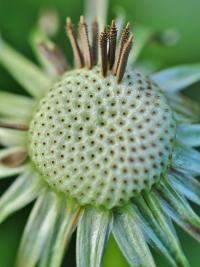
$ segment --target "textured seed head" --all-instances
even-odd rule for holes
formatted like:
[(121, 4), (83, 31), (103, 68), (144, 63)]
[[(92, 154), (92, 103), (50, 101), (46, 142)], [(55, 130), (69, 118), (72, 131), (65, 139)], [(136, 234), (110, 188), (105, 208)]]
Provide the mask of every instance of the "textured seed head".
[(29, 132), (30, 144), (30, 155), (35, 165), (50, 186), (56, 190), (77, 199), (81, 205), (89, 204), (109, 208), (121, 205), (126, 202), (137, 193), (145, 189), (150, 189), (167, 170), (170, 161), (175, 133), (175, 124), (171, 110), (161, 90), (147, 77), (135, 72), (126, 72), (122, 84), (117, 84), (115, 79), (111, 74), (102, 79), (98, 66), (90, 70), (84, 69), (74, 70), (63, 75), (60, 81), (53, 85), (46, 96), (42, 99), (33, 117)]

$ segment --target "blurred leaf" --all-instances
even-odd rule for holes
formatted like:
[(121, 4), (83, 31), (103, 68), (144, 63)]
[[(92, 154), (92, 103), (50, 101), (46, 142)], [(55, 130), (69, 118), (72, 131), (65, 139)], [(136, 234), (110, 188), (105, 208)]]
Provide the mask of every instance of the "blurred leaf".
[(179, 193), (183, 194), (184, 195), (190, 200), (199, 205), (200, 205), (200, 183), (197, 179), (183, 173), (179, 172), (173, 172), (169, 177), (170, 181)]
[(187, 201), (180, 195), (166, 182), (161, 184), (161, 188), (156, 190), (157, 191), (158, 199), (160, 202), (166, 214), (167, 214), (181, 227), (187, 232), (194, 238), (198, 241), (200, 242), (200, 218), (192, 209)]
[(18, 210), (27, 205), (37, 197), (41, 192), (41, 178), (38, 173), (36, 173), (28, 167), (27, 168), (23, 174), (22, 174), (17, 178), (3, 195), (0, 199), (0, 222), (2, 222), (8, 216), (14, 212), (18, 211)]
[(10, 73), (31, 95), (35, 97), (39, 97), (43, 96), (46, 90), (49, 86), (50, 82), (47, 76), (36, 66), (30, 61), (16, 51), (7, 44), (1, 39), (0, 40), (0, 64), (2, 64)]
[(123, 210), (114, 214), (113, 228), (112, 232), (119, 246), (127, 260), (132, 267), (155, 267), (155, 264), (150, 252), (147, 244), (140, 227), (139, 222), (136, 217), (134, 210), (130, 207), (127, 209), (121, 209)]
[(182, 145), (176, 145), (173, 152), (173, 160), (172, 165), (174, 168), (179, 170), (179, 169), (185, 172), (189, 173), (193, 175), (199, 175), (200, 173), (200, 152), (192, 148)]
[(45, 246), (48, 239), (49, 233), (51, 233), (53, 227), (55, 223), (57, 209), (56, 211), (56, 204), (57, 204), (55, 195), (47, 190), (43, 192), (37, 200), (32, 211), (30, 215), (22, 238), (21, 243), (18, 254), (18, 258), (16, 266), (18, 267), (22, 267), (26, 266), (30, 267), (34, 267), (38, 261), (42, 252), (43, 247)]
[(22, 147), (12, 147), (14, 148), (9, 148), (1, 149), (0, 152), (0, 179), (2, 179), (10, 177), (21, 173), (25, 170), (26, 170), (27, 166), (28, 165), (24, 164), (19, 166), (9, 166), (5, 164), (2, 160), (3, 159), (8, 156), (13, 155), (11, 154), (16, 153), (24, 150), (24, 148)]
[(200, 146), (200, 124), (180, 124), (182, 125), (178, 125), (177, 130), (177, 136), (178, 140), (179, 140), (186, 145), (194, 147), (196, 146)]
[(32, 99), (27, 97), (9, 93), (4, 91), (0, 91), (0, 104), (1, 102), (0, 109), (0, 114), (3, 115), (8, 116), (14, 120), (14, 118), (19, 118), (25, 121), (25, 122), (29, 120), (30, 120), (35, 104), (35, 103)]
[(26, 143), (27, 136), (27, 132), (25, 132), (18, 130), (8, 129), (0, 128), (0, 145), (2, 145), (7, 147), (18, 146), (24, 146)]
[(93, 21), (94, 17), (97, 17), (98, 19), (100, 31), (102, 31), (104, 26), (107, 22), (107, 12), (108, 8), (109, 0), (85, 0), (85, 13), (84, 11), (87, 20), (90, 24)]
[(110, 231), (109, 226), (111, 219), (111, 215), (109, 211), (99, 211), (92, 208), (86, 208), (80, 221), (78, 225), (77, 236), (77, 241), (76, 245), (77, 251), (77, 267), (100, 267), (103, 255), (104, 249), (106, 247), (109, 234)]
[(50, 234), (49, 233), (45, 248), (43, 251), (40, 262), (38, 266), (41, 267), (60, 267), (62, 261), (65, 253), (66, 248), (70, 241), (73, 233), (76, 228), (81, 212), (79, 207), (77, 207), (77, 204), (64, 197), (60, 197), (56, 196), (58, 204), (57, 209), (57, 214), (53, 228)]
[(174, 67), (160, 71), (151, 75), (151, 77), (164, 91), (169, 92), (176, 92), (182, 90), (191, 85), (199, 81), (200, 79), (200, 64), (192, 64), (190, 65), (183, 65), (175, 67)]

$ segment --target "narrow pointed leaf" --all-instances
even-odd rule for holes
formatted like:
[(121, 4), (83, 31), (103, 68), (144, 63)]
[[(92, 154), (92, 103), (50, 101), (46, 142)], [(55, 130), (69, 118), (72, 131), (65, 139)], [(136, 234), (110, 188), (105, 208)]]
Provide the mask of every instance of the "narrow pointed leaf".
[(156, 220), (160, 229), (162, 233), (162, 237), (161, 235), (162, 240), (166, 246), (173, 262), (176, 266), (188, 267), (190, 265), (189, 264), (184, 254), (180, 245), (180, 243), (176, 236), (174, 227), (172, 231), (172, 227), (171, 223), (167, 217), (163, 212), (159, 202), (155, 195), (154, 194), (144, 193), (144, 197), (146, 201), (147, 206), (148, 205), (151, 212), (153, 214), (154, 220)]
[(137, 198), (137, 207), (139, 210), (138, 215), (140, 219), (140, 222), (145, 233), (147, 239), (150, 245), (158, 250), (170, 261), (172, 265), (178, 267), (182, 266), (187, 267), (189, 266), (187, 261), (182, 250), (176, 235), (174, 228), (172, 228), (171, 222), (162, 213), (162, 215), (166, 221), (164, 225), (161, 225), (161, 221), (155, 216), (154, 215), (143, 199), (138, 200)]
[(103, 211), (105, 210), (99, 211), (92, 208), (86, 208), (84, 213), (78, 225), (77, 237), (77, 241), (76, 245), (77, 249), (77, 267), (100, 267), (103, 255), (105, 245), (106, 245), (110, 230), (109, 226), (111, 219), (111, 215), (109, 211)]
[[(141, 204), (141, 200), (137, 199), (136, 203), (134, 198), (134, 201), (133, 208), (134, 206), (135, 211), (137, 214), (140, 225), (144, 232), (144, 235), (147, 241), (152, 247), (157, 249), (161, 251), (166, 258), (168, 258), (173, 264), (173, 259), (172, 259), (170, 254), (163, 241), (162, 240), (161, 230), (158, 226), (158, 224), (155, 219), (154, 219), (152, 214), (146, 204), (145, 204), (143, 200)], [(135, 206), (134, 205), (135, 204), (137, 204), (137, 207)]]
[(198, 241), (200, 242), (200, 219), (197, 214), (194, 213), (194, 212), (187, 201), (182, 197), (166, 182), (161, 186), (161, 188), (156, 190), (160, 201), (165, 212), (167, 214), (178, 224), (194, 238)]
[(191, 117), (181, 113), (177, 112), (174, 110), (173, 112), (173, 116), (177, 123), (177, 125), (180, 124), (184, 124), (194, 122), (198, 121), (196, 120), (195, 120), (194, 116), (191, 120)]
[(180, 124), (182, 125), (178, 125), (177, 130), (177, 139), (181, 141), (182, 143), (186, 145), (195, 147), (196, 146), (200, 146), (200, 124)]
[(21, 173), (26, 169), (27, 165), (23, 165), (18, 167), (8, 167), (2, 166), (0, 163), (0, 179), (8, 178), (9, 177), (20, 174)]
[(61, 197), (58, 204), (59, 206), (58, 208), (59, 210), (52, 233), (53, 234), (49, 234), (49, 237), (47, 242), (46, 245), (44, 254), (41, 256), (41, 260), (38, 266), (41, 267), (57, 267), (61, 266), (61, 263), (67, 246), (75, 229), (79, 219), (80, 215), (80, 209), (75, 202), (68, 199), (67, 201), (65, 197)]
[(182, 95), (184, 94), (174, 93), (167, 93), (166, 91), (166, 95), (170, 103), (170, 105), (176, 113), (178, 113), (180, 117), (181, 114), (184, 118), (185, 119), (189, 120), (190, 124), (192, 122), (199, 122), (200, 116), (200, 107), (199, 103), (185, 96)]
[(114, 215), (113, 234), (122, 252), (131, 266), (134, 267), (155, 267), (155, 264), (153, 260), (152, 256), (140, 227), (138, 219), (137, 219), (135, 211), (131, 208), (125, 209), (120, 213), (115, 213)]
[(6, 129), (0, 128), (0, 145), (2, 145), (8, 147), (19, 146), (24, 147), (26, 146), (27, 138), (27, 132), (23, 131), (16, 130), (10, 129)]
[(0, 114), (0, 129), (9, 129), (9, 127), (4, 127), (3, 123), (6, 124), (17, 125), (21, 125), (25, 126), (26, 125), (27, 129), (29, 124), (29, 123), (31, 119), (32, 118), (27, 116), (26, 118), (19, 115), (19, 117), (17, 114), (13, 116), (8, 115), (4, 115)]
[(50, 84), (49, 80), (41, 70), (31, 62), (8, 45), (8, 44), (1, 39), (0, 40), (0, 64), (2, 64), (19, 83), (33, 96), (38, 98), (39, 97), (43, 96)]
[(0, 222), (1, 222), (6, 219), (9, 215), (18, 210), (22, 208), (28, 204), (32, 201), (40, 194), (42, 190), (41, 177), (36, 173), (29, 168), (31, 167), (27, 167), (23, 174), (18, 177), (9, 188), (2, 196), (0, 199)]
[(200, 184), (198, 180), (190, 176), (183, 173), (177, 172), (173, 172), (169, 177), (170, 182), (175, 188), (179, 193), (184, 195), (190, 200), (199, 205), (200, 205)]
[(200, 173), (200, 153), (196, 150), (192, 148), (184, 146), (185, 145), (176, 145), (174, 149), (173, 156), (173, 160), (172, 165), (175, 169), (179, 169), (183, 171), (184, 172), (189, 173), (192, 175), (199, 175)]
[(57, 212), (57, 204), (56, 197), (54, 193), (47, 191), (42, 193), (38, 199), (35, 204), (30, 216), (24, 232), (18, 254), (17, 262), (16, 267), (35, 267), (42, 253), (46, 247), (46, 243), (48, 239), (49, 233), (51, 233), (55, 223)]
[(174, 67), (161, 71), (158, 72), (151, 75), (152, 79), (165, 91), (170, 92), (176, 92), (182, 90), (191, 85), (199, 81), (200, 79), (200, 65), (198, 62), (197, 64), (183, 65)]
[(14, 94), (1, 91), (0, 92), (0, 114), (3, 115), (8, 116), (12, 118), (19, 118), (25, 121), (29, 121), (32, 115), (33, 110), (35, 105), (35, 103), (32, 99), (27, 97)]

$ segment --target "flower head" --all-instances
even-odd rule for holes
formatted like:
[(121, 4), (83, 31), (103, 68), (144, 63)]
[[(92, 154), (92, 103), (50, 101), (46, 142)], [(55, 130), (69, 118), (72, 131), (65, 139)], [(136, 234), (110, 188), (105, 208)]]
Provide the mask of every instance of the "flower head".
[[(0, 44), (0, 61), (27, 90), (34, 98), (18, 96), (1, 92), (0, 97), (1, 104), (0, 141), (2, 145), (10, 148), (2, 148), (0, 154), (0, 178), (20, 174), (11, 187), (0, 199), (0, 222), (16, 210), (37, 199), (24, 233), (20, 247), (17, 267), (34, 266), (39, 262), (40, 266), (60, 266), (66, 245), (77, 225), (77, 266), (81, 267), (100, 266), (105, 245), (111, 231), (130, 265), (135, 266), (156, 266), (146, 243), (155, 245), (175, 266), (189, 266), (183, 253), (172, 224), (171, 218), (195, 238), (200, 241), (200, 219), (193, 211), (186, 198), (200, 204), (200, 185), (194, 177), (200, 173), (200, 156), (198, 151), (190, 147), (199, 145), (199, 125), (193, 123), (200, 108), (178, 94), (178, 90), (199, 79), (199, 65), (180, 67), (150, 75), (143, 74), (133, 68), (126, 68), (133, 41), (129, 23), (123, 30), (117, 47), (117, 28), (114, 21), (99, 34), (97, 20), (93, 22), (91, 39), (84, 17), (81, 17), (78, 28), (80, 42), (70, 19), (67, 19), (67, 32), (72, 46), (76, 68), (68, 71), (68, 65), (62, 53), (53, 43), (46, 39), (39, 42), (38, 47), (42, 61), (50, 74), (50, 79), (44, 72), (18, 54), (2, 40)], [(56, 81), (51, 78), (57, 76)]]

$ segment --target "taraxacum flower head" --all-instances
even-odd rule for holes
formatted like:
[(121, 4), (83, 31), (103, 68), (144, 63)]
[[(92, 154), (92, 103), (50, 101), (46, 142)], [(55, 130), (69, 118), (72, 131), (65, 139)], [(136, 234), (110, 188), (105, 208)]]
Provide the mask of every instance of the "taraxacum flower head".
[(155, 264), (147, 244), (153, 245), (163, 253), (174, 266), (185, 267), (189, 265), (183, 253), (172, 223), (174, 221), (199, 241), (200, 237), (200, 220), (190, 206), (187, 199), (200, 205), (200, 185), (194, 177), (200, 174), (200, 153), (191, 147), (200, 145), (199, 130), (199, 106), (181, 96), (178, 91), (200, 78), (200, 65), (179, 67), (149, 75), (145, 75), (130, 67), (126, 68), (133, 41), (129, 22), (118, 38), (115, 20), (99, 34), (97, 19), (93, 23), (90, 37), (85, 18), (81, 16), (78, 28), (79, 40), (70, 18), (67, 19), (67, 32), (72, 46), (76, 68), (70, 69), (61, 51), (51, 42), (44, 38), (38, 44), (40, 59), (48, 72), (49, 76), (12, 49), (2, 39), (0, 45), (0, 62), (27, 90), (32, 97), (18, 96), (5, 92), (0, 92), (0, 141), (3, 147), (0, 152), (0, 178), (20, 175), (0, 199), (0, 219), (1, 223), (10, 214), (36, 199), (22, 239), (17, 262), (18, 267), (46, 266), (58, 267), (61, 263), (66, 247), (73, 232), (77, 228), (77, 267), (99, 267), (109, 235), (112, 232), (120, 248), (130, 265), (136, 267), (153, 267)]

